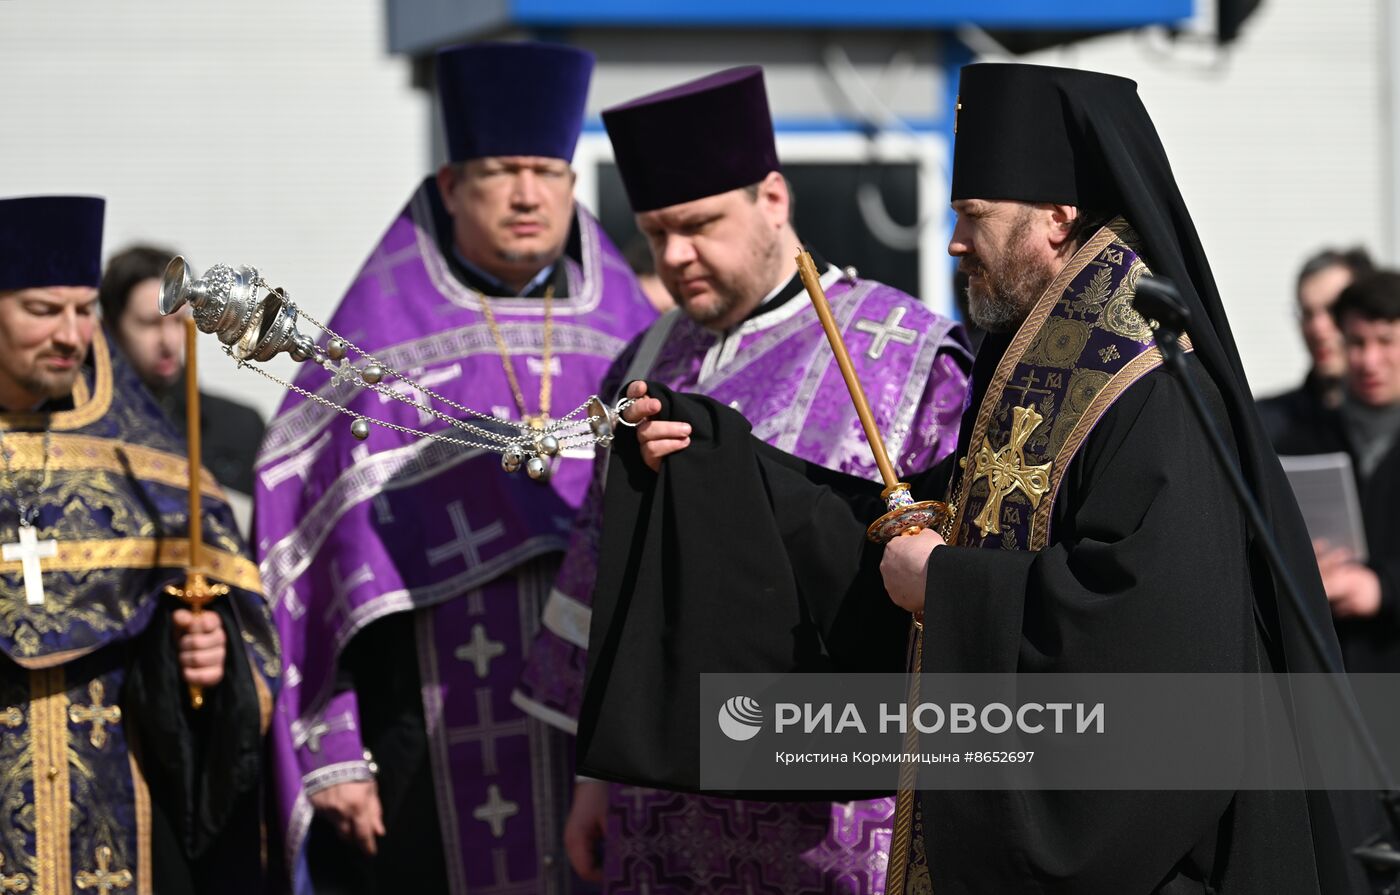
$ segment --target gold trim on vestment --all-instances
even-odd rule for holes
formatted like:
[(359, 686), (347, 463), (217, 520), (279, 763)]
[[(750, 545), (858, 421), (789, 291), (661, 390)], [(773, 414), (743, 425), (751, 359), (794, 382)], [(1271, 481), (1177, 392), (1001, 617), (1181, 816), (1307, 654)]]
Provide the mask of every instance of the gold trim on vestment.
[(257, 697), (259, 710), (259, 733), (265, 735), (269, 729), (273, 708), (273, 700), (268, 685), (254, 664), (250, 662), (250, 673), (253, 679), (254, 686)]
[[(911, 762), (901, 762), (887, 867), (885, 895), (904, 895), (909, 862), (915, 803), (918, 797), (917, 766)], [(912, 650), (911, 657), (912, 674), (907, 690), (907, 705), (916, 705), (919, 700), (923, 631), (921, 626), (911, 625)], [(911, 726), (906, 733), (904, 746), (908, 750), (917, 752), (919, 735), (917, 728)]]
[(71, 796), (69, 783), (68, 726), (68, 701), (65, 690), (65, 670), (62, 666), (31, 672), (30, 733), (31, 737), (37, 871), (35, 893), (54, 893), (71, 891), (72, 886), (70, 841), (71, 819)]
[[(43, 571), (79, 572), (100, 569), (125, 568), (182, 567), (187, 564), (190, 552), (188, 538), (127, 538), (78, 541), (57, 540), (57, 555), (42, 560)], [(206, 543), (201, 548), (202, 567), (210, 577), (245, 590), (261, 593), (261, 583), (257, 566), (245, 557), (216, 548)], [(22, 572), (22, 561), (0, 561), (0, 574)]]
[(9, 656), (10, 660), (27, 670), (32, 671), (55, 668), (87, 655), (100, 648), (105, 644), (98, 644), (49, 654), (40, 657), (33, 658)]
[[(188, 461), (185, 455), (171, 453), (114, 439), (82, 435), (51, 435), (48, 439), (48, 459), (45, 459), (45, 435), (37, 432), (24, 432), (6, 436), (5, 443), (11, 455), (11, 468), (16, 471), (38, 471), (46, 468), (51, 471), (109, 472), (124, 476), (130, 474), (141, 480), (155, 482), (184, 490), (188, 489)], [(201, 469), (201, 491), (204, 496), (226, 501), (225, 493), (208, 469)]]
[[(1155, 369), (1162, 363), (1161, 351), (1155, 346), (1131, 360), (1110, 379), (1096, 394), (1077, 421), (1056, 456), (1073, 458), (1081, 444), (1106, 410), (1125, 390), (1143, 376)], [(1043, 549), (1048, 541), (1050, 516), (1068, 463), (1056, 463), (1052, 472), (1048, 499), (1042, 501), (1035, 509), (1029, 545), (1030, 550)], [(1189, 337), (1184, 334), (1178, 339), (1182, 350), (1188, 352), (1193, 350)]]
[(140, 766), (140, 748), (133, 731), (127, 730), (128, 753), (133, 787), (136, 827), (135, 833), (136, 847), (136, 895), (152, 895), (152, 854), (151, 831), (152, 815), (149, 788)]
[(0, 431), (35, 429), (58, 431), (76, 430), (91, 424), (106, 414), (110, 407), (113, 391), (111, 359), (101, 327), (96, 326), (90, 351), (94, 368), (94, 384), (91, 395), (84, 375), (79, 374), (72, 392), (74, 409), (51, 414), (35, 413), (0, 413)]
[[(1000, 396), (1030, 345), (1074, 278), (1110, 244), (1118, 239), (1121, 233), (1130, 229), (1126, 221), (1118, 218), (1102, 228), (1079, 249), (1046, 289), (1016, 333), (999, 362), (982, 400), (969, 442), (969, 451), (973, 451), (986, 440), (988, 428)], [(964, 474), (959, 477), (960, 485), (954, 502), (955, 514), (949, 530), (955, 533), (961, 531), (967, 502), (972, 486), (972, 475)]]

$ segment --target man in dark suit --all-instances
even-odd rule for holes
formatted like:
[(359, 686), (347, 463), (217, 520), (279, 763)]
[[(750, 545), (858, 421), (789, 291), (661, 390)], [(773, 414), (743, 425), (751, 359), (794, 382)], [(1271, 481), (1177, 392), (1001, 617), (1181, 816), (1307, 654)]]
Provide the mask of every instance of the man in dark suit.
[[(99, 300), (107, 329), (148, 388), (153, 392), (178, 430), (184, 433), (186, 422), (184, 378), (184, 317), (187, 312), (163, 317), (157, 307), (161, 276), (174, 252), (147, 246), (134, 246), (111, 257), (100, 283)], [(253, 463), (264, 432), (264, 421), (253, 408), (201, 391), (202, 461), (224, 488), (238, 494), (232, 496), (236, 509), (250, 506), (253, 487)], [(246, 519), (239, 520), (246, 530)]]
[(1306, 260), (1298, 275), (1296, 290), (1297, 314), (1300, 329), (1311, 360), (1311, 366), (1305, 380), (1295, 389), (1258, 401), (1258, 408), (1268, 436), (1277, 448), (1280, 437), (1287, 431), (1295, 430), (1320, 414), (1338, 408), (1343, 398), (1343, 378), (1346, 368), (1342, 336), (1330, 313), (1331, 307), (1343, 290), (1354, 281), (1375, 272), (1373, 263), (1365, 249), (1358, 247), (1343, 251), (1326, 248)]

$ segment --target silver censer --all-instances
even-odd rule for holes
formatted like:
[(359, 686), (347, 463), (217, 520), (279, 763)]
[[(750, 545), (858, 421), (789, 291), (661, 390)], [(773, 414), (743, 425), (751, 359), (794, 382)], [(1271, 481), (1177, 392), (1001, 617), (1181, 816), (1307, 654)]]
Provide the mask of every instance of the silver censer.
[[(568, 448), (588, 444), (607, 446), (630, 400), (625, 398), (609, 409), (596, 395), (565, 416), (538, 428), (524, 422), (501, 419), (475, 410), (444, 397), (386, 365), (300, 310), (290, 299), (286, 289), (269, 287), (254, 267), (216, 264), (200, 276), (195, 276), (183, 256), (172, 258), (163, 274), (158, 309), (166, 316), (189, 304), (198, 330), (215, 335), (241, 367), (251, 368), (267, 378), (330, 409), (352, 417), (351, 432), (358, 439), (368, 438), (370, 423), (415, 436), (500, 453), (502, 468), (511, 473), (524, 467), (532, 480), (548, 482), (555, 458)], [(416, 408), (469, 437), (426, 431), (382, 421), (347, 408), (344, 404), (281, 379), (255, 363), (267, 362), (283, 351), (298, 363), (312, 362), (328, 370), (337, 384), (345, 380)], [(325, 334), (324, 343), (299, 331), (298, 320), (304, 320)], [(386, 380), (406, 383), (411, 389), (386, 388)], [(344, 361), (351, 351), (361, 359), (355, 366)], [(463, 416), (458, 417), (428, 403), (433, 401)], [(408, 397), (406, 391), (424, 396), (421, 402)]]

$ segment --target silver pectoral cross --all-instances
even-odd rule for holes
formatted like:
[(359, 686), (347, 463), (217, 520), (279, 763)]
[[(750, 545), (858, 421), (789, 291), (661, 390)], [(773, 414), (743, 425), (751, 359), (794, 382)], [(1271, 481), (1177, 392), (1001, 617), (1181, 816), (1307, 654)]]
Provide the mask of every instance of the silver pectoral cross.
[(0, 558), (6, 561), (20, 561), (22, 565), (22, 574), (25, 586), (27, 604), (33, 606), (42, 606), (45, 600), (40, 559), (56, 557), (57, 551), (57, 541), (52, 539), (38, 541), (35, 527), (28, 525), (20, 525), (18, 534), (19, 542), (0, 545)]

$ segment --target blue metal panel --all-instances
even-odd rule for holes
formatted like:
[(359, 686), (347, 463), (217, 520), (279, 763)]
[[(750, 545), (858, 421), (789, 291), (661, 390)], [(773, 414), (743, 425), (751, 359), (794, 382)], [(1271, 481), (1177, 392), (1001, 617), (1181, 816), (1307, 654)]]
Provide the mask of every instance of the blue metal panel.
[(511, 22), (523, 26), (576, 26), (651, 27), (716, 26), (843, 28), (948, 28), (968, 23), (997, 28), (1112, 29), (1178, 22), (1192, 16), (1193, 0), (964, 0), (873, 0), (861, 4), (844, 0), (680, 0), (588, 0), (509, 0)]
[(386, 29), (390, 51), (396, 53), (422, 53), (442, 45), (495, 32), (510, 26), (513, 15), (511, 0), (386, 0)]

